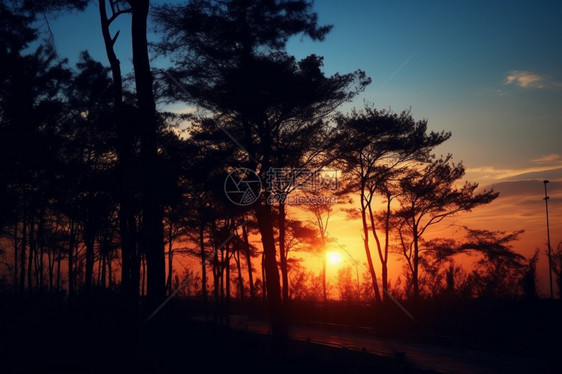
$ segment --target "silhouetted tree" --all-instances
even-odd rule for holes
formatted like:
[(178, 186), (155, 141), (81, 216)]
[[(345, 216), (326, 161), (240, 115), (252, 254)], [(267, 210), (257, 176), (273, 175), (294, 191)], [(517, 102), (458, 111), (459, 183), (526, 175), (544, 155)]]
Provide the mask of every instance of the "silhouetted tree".
[(131, 28), (133, 63), (140, 132), (140, 154), (143, 173), (141, 182), (142, 200), (141, 247), (146, 256), (147, 270), (147, 284), (148, 306), (153, 308), (163, 301), (165, 294), (165, 262), (163, 232), (163, 212), (162, 191), (158, 190), (160, 176), (158, 166), (158, 159), (157, 138), (159, 125), (156, 114), (156, 108), (153, 89), (153, 78), (150, 66), (147, 37), (147, 21), (150, 4), (150, 0), (128, 0), (131, 13)]
[(57, 181), (62, 173), (59, 151), (65, 140), (61, 133), (66, 111), (64, 100), (64, 91), (71, 74), (65, 65), (65, 61), (58, 60), (53, 50), (39, 42), (39, 47), (27, 48), (37, 37), (36, 31), (28, 26), (33, 20), (33, 16), (15, 12), (2, 2), (0, 9), (6, 21), (3, 25), (0, 52), (3, 56), (2, 63), (0, 102), (1, 112), (0, 137), (2, 171), (0, 175), (1, 188), (5, 193), (2, 199), (9, 196), (11, 202), (4, 203), (11, 212), (3, 217), (8, 217), (14, 225), (14, 260), (19, 257), (14, 263), (14, 272), (19, 271), (19, 288), (23, 291), (26, 281), (29, 289), (42, 287), (44, 266), (43, 261), (44, 239), (46, 215), (57, 192)]
[(429, 227), (441, 222), (447, 217), (460, 212), (467, 212), (478, 206), (491, 203), (498, 195), (494, 190), (477, 193), (478, 184), (466, 182), (461, 188), (456, 186), (464, 174), (464, 167), (460, 164), (456, 165), (451, 162), (451, 155), (444, 158), (437, 159), (423, 166), (411, 168), (400, 181), (401, 194), (397, 199), (400, 205), (397, 215), (402, 218), (398, 230), (402, 251), (410, 272), (414, 298), (419, 298), (419, 265), (423, 250), (420, 246), (421, 239)]
[[(389, 244), (388, 235), (390, 226), (388, 211), (393, 195), (392, 181), (396, 179), (406, 163), (418, 160), (422, 161), (428, 158), (431, 150), (449, 138), (449, 133), (427, 133), (427, 121), (415, 121), (408, 112), (396, 113), (376, 110), (368, 105), (361, 111), (354, 110), (347, 116), (342, 115), (337, 119), (340, 141), (337, 148), (338, 159), (347, 178), (346, 192), (359, 193), (360, 213), (363, 231), (363, 242), (373, 286), (376, 302), (381, 301), (381, 292), (378, 285), (374, 262), (369, 241), (371, 234), (375, 240), (382, 267), (383, 279), (383, 290), (387, 290), (387, 269)], [(387, 199), (387, 209), (380, 226), (384, 227), (386, 240), (383, 246), (379, 237), (379, 229), (375, 214), (376, 194), (380, 194)]]
[[(315, 124), (343, 102), (349, 99), (369, 81), (360, 72), (326, 78), (321, 71), (322, 60), (314, 55), (299, 62), (282, 52), (289, 37), (303, 33), (314, 39), (323, 39), (330, 27), (318, 27), (316, 17), (307, 1), (204, 1), (193, 1), (182, 7), (170, 6), (160, 8), (156, 13), (157, 20), (166, 33), (159, 47), (162, 52), (174, 54), (176, 68), (168, 70), (167, 77), (174, 77), (168, 86), (170, 97), (195, 103), (221, 119), (220, 126), (244, 150), (239, 163), (257, 172), (264, 182), (269, 167), (275, 167), (275, 148), (277, 138), (289, 130), (297, 131)], [(273, 216), (267, 190), (255, 207), (255, 211), (263, 243), (267, 291), (274, 335), (282, 337), (286, 333), (275, 247)]]
[(78, 71), (73, 77), (67, 93), (69, 108), (64, 132), (66, 140), (61, 152), (64, 156), (65, 174), (64, 182), (74, 196), (65, 200), (72, 206), (73, 218), (80, 222), (83, 242), (86, 248), (85, 259), (85, 286), (88, 291), (92, 287), (95, 255), (95, 241), (100, 231), (111, 225), (110, 219), (115, 209), (114, 191), (111, 182), (115, 168), (114, 158), (115, 154), (116, 132), (111, 120), (112, 86), (108, 73), (108, 69), (92, 59), (87, 52), (83, 51), (77, 64)]
[(322, 256), (322, 278), (323, 300), (325, 303), (327, 300), (326, 273), (327, 258), (326, 253), (326, 245), (329, 240), (327, 231), (330, 217), (333, 212), (333, 205), (329, 203), (324, 204), (311, 204), (304, 206), (307, 210), (313, 213), (314, 217), (314, 222), (318, 231), (320, 242), (319, 244)]
[(536, 266), (539, 258), (539, 250), (536, 250), (533, 256), (529, 259), (520, 281), (523, 293), (524, 298), (531, 300), (535, 300), (538, 298), (537, 279), (537, 270)]
[(466, 237), (460, 246), (460, 250), (465, 251), (474, 251), (483, 256), (478, 262), (477, 267), (472, 274), (472, 280), (475, 284), (475, 293), (482, 297), (500, 298), (505, 297), (521, 296), (521, 280), (524, 279), (529, 266), (533, 267), (533, 259), (527, 261), (524, 256), (514, 251), (510, 243), (518, 239), (519, 235), (524, 232), (522, 230), (509, 233), (499, 231), (495, 231), (471, 229), (465, 227), (466, 233)]
[(119, 187), (118, 191), (119, 205), (119, 222), (122, 260), (121, 269), (121, 287), (132, 306), (136, 306), (139, 292), (138, 288), (140, 273), (139, 266), (137, 214), (138, 209), (134, 197), (138, 189), (135, 185), (138, 181), (138, 176), (134, 173), (137, 156), (135, 151), (138, 138), (137, 133), (133, 128), (135, 124), (134, 118), (130, 118), (133, 111), (123, 104), (123, 81), (120, 63), (113, 47), (119, 35), (119, 31), (111, 35), (110, 26), (121, 14), (130, 13), (130, 9), (124, 1), (110, 1), (111, 14), (107, 14), (107, 0), (98, 0), (102, 35), (112, 75), (113, 85), (113, 114), (112, 118), (118, 137), (116, 145), (116, 149), (118, 160), (118, 169)]

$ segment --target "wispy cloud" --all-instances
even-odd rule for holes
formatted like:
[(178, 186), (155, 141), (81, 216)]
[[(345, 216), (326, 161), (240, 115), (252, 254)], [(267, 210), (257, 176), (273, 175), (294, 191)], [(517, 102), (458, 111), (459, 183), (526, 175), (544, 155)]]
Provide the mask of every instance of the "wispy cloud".
[(554, 180), (562, 180), (562, 162), (555, 162), (548, 165), (544, 164), (540, 165), (518, 168), (497, 168), (493, 166), (486, 166), (470, 168), (466, 168), (467, 180), (478, 182), (482, 185), (493, 184), (502, 181), (525, 180), (531, 180), (548, 178)]
[(529, 71), (515, 70), (511, 70), (507, 75), (504, 81), (504, 85), (516, 85), (523, 88), (536, 88), (538, 89), (549, 88), (553, 89), (562, 88), (562, 82), (555, 81), (551, 79), (551, 77), (539, 74), (534, 72)]
[(533, 160), (533, 162), (540, 164), (550, 163), (561, 164), (562, 164), (562, 154), (553, 153), (551, 154), (542, 156), (538, 158)]
[(521, 87), (526, 88), (544, 88), (546, 83), (546, 77), (532, 72), (526, 71), (513, 70), (508, 73), (505, 79), (505, 85), (515, 84)]

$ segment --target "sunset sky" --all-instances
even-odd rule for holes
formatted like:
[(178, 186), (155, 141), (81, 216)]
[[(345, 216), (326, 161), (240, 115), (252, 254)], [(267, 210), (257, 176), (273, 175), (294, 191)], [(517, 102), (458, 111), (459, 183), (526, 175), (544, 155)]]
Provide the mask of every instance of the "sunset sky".
[[(546, 294), (546, 224), (543, 180), (548, 179), (551, 243), (554, 248), (562, 241), (562, 26), (562, 1), (414, 1), (316, 0), (315, 7), (321, 24), (333, 24), (334, 28), (324, 42), (313, 42), (296, 38), (289, 43), (288, 51), (299, 58), (313, 53), (324, 56), (325, 72), (329, 74), (364, 70), (374, 81), (354, 102), (345, 106), (344, 111), (354, 106), (361, 107), (364, 100), (376, 107), (399, 111), (410, 109), (415, 119), (427, 119), (431, 130), (452, 132), (452, 138), (436, 150), (437, 155), (451, 153), (456, 162), (462, 161), (467, 171), (467, 180), (477, 182), (483, 187), (493, 186), (501, 194), (497, 201), (470, 214), (456, 217), (448, 223), (492, 230), (527, 230), (515, 247), (528, 257), (539, 247), (542, 291)], [(74, 62), (81, 50), (88, 49), (94, 58), (106, 63), (96, 7), (92, 5), (85, 14), (61, 16), (50, 23), (58, 53)], [(330, 232), (347, 248), (356, 248), (361, 227), (339, 214), (333, 218)], [(122, 28), (117, 47), (124, 71), (131, 71), (128, 28), (128, 20), (124, 17), (117, 26)], [(158, 60), (153, 63), (154, 68), (164, 67), (165, 61)], [(186, 109), (175, 105), (176, 110)]]
[[(430, 129), (452, 131), (452, 138), (437, 150), (437, 154), (452, 153), (455, 161), (462, 161), (467, 171), (466, 180), (479, 183), (483, 188), (493, 186), (501, 195), (496, 201), (469, 214), (458, 216), (446, 223), (443, 234), (454, 235), (455, 225), (467, 225), (474, 228), (511, 231), (525, 229), (524, 233), (514, 247), (521, 253), (530, 257), (538, 247), (541, 251), (539, 265), (541, 290), (547, 292), (546, 223), (543, 180), (548, 178), (549, 212), (552, 248), (562, 241), (562, 47), (562, 3), (558, 1), (472, 1), (406, 1), (398, 2), (321, 0), (315, 2), (320, 21), (335, 26), (323, 43), (296, 40), (288, 47), (298, 58), (313, 53), (324, 56), (326, 73), (346, 72), (362, 68), (374, 81), (353, 104), (360, 107), (364, 99), (378, 108), (390, 108), (395, 111), (410, 109), (416, 119), (427, 119)], [(332, 226), (335, 237), (348, 238), (342, 231), (345, 227), (359, 235), (360, 227), (341, 218), (341, 222)]]

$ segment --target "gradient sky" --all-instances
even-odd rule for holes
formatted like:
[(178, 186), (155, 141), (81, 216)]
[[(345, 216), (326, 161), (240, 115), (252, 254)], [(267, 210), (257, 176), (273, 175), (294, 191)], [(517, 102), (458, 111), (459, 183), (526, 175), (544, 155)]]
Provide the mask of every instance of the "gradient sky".
[[(317, 0), (316, 5), (320, 22), (334, 25), (334, 29), (323, 43), (295, 40), (288, 49), (300, 58), (312, 53), (324, 56), (326, 73), (346, 72), (361, 68), (373, 79), (373, 83), (353, 104), (360, 107), (364, 99), (378, 108), (390, 108), (395, 111), (410, 109), (416, 119), (427, 119), (430, 129), (452, 131), (452, 138), (435, 151), (439, 154), (452, 153), (455, 161), (462, 161), (467, 170), (467, 179), (486, 187), (493, 186), (501, 196), (490, 205), (452, 219), (439, 231), (454, 236), (455, 225), (506, 231), (525, 230), (514, 246), (520, 253), (530, 257), (536, 249), (540, 250), (539, 270), (542, 293), (547, 291), (546, 223), (543, 180), (548, 179), (551, 244), (555, 248), (562, 240), (562, 25), (562, 1), (402, 1), (398, 2)], [(337, 236), (344, 242), (353, 241), (345, 232), (360, 233), (360, 228), (341, 219)]]
[[(452, 152), (456, 161), (463, 160), (469, 172), (484, 183), (518, 173), (562, 167), (562, 47), (562, 1), (414, 1), (316, 0), (315, 6), (321, 24), (333, 24), (334, 28), (323, 43), (295, 38), (289, 43), (288, 50), (299, 58), (314, 53), (325, 57), (325, 71), (329, 74), (363, 69), (374, 81), (351, 105), (361, 107), (364, 100), (378, 107), (399, 111), (410, 108), (415, 118), (428, 119), (431, 129), (451, 131), (454, 135), (438, 152)], [(68, 15), (51, 22), (57, 48), (61, 55), (75, 60), (80, 50), (88, 48), (94, 58), (106, 63), (96, 6), (91, 6), (86, 13)], [(124, 71), (131, 71), (128, 16), (123, 16), (114, 29), (122, 28), (117, 47)], [(562, 179), (562, 171), (544, 174), (551, 179)], [(154, 68), (160, 67), (166, 62), (154, 61)]]
[[(401, 111), (408, 108), (416, 119), (427, 119), (431, 130), (452, 132), (452, 138), (436, 150), (437, 155), (451, 153), (456, 162), (462, 161), (467, 170), (467, 179), (483, 186), (492, 186), (500, 192), (500, 198), (488, 206), (454, 219), (454, 224), (468, 224), (472, 227), (511, 231), (522, 229), (527, 230), (515, 247), (529, 257), (537, 247), (546, 252), (546, 229), (543, 179), (549, 179), (551, 244), (555, 247), (562, 241), (562, 24), (562, 1), (414, 1), (317, 0), (315, 6), (321, 24), (333, 24), (334, 28), (323, 43), (296, 38), (289, 43), (288, 51), (299, 58), (313, 53), (324, 56), (326, 74), (345, 73), (362, 68), (374, 81), (353, 103), (342, 108), (361, 107), (364, 100), (376, 107)], [(93, 57), (107, 64), (95, 6), (83, 14), (60, 17), (50, 23), (59, 53), (74, 62), (80, 50), (89, 49)], [(129, 26), (127, 17), (122, 17), (116, 28), (122, 28), (117, 47), (124, 71), (131, 71)], [(359, 228), (341, 217), (341, 222), (333, 235), (346, 242), (359, 235)], [(541, 285), (545, 286), (546, 256), (542, 256), (538, 266), (542, 270)], [(165, 61), (154, 61), (155, 68), (164, 66)]]

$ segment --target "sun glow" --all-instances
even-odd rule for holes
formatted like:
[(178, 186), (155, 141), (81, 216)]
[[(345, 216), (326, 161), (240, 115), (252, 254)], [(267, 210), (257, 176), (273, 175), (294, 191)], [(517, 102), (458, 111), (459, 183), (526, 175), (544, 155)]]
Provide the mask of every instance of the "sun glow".
[(342, 262), (342, 258), (340, 253), (337, 251), (330, 251), (326, 253), (326, 257), (329, 264), (334, 266), (338, 265)]

